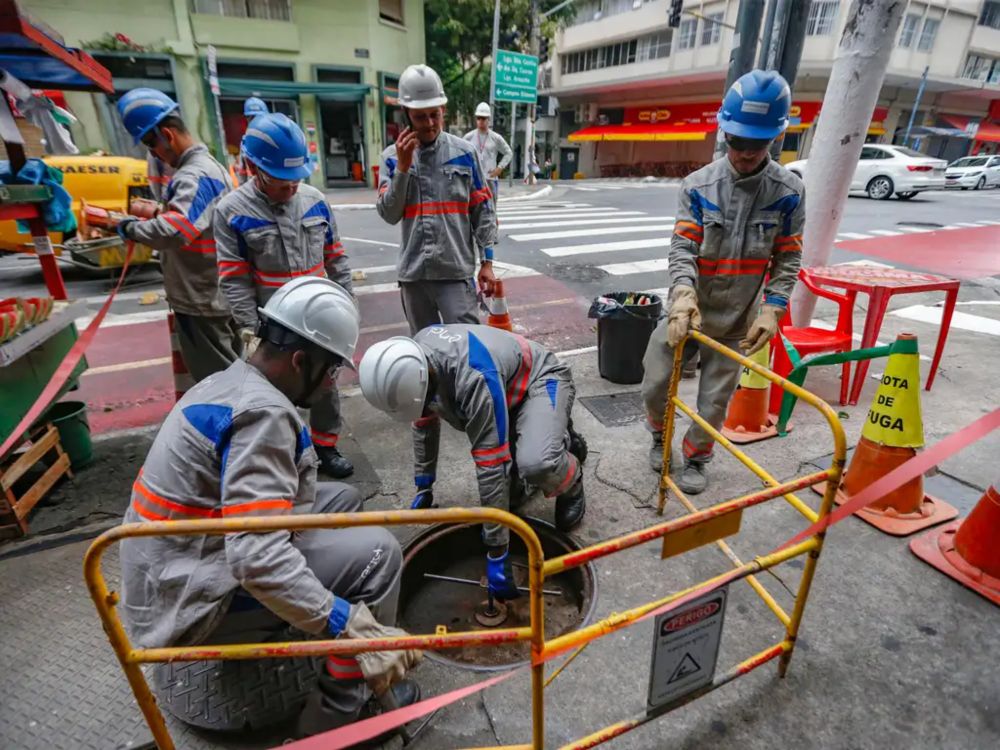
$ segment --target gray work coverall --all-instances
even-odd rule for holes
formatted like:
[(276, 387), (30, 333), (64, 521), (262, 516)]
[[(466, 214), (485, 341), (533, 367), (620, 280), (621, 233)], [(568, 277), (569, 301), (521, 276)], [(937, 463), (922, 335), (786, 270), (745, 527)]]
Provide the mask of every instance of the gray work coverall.
[[(330, 278), (352, 293), (351, 273), (333, 216), (323, 194), (311, 185), (301, 184), (289, 203), (273, 204), (257, 187), (256, 180), (251, 179), (221, 200), (216, 210), (213, 225), (217, 245), (220, 284), (229, 302), (236, 327), (257, 330), (258, 308), (262, 308), (278, 288), (291, 279), (307, 275)], [(337, 447), (341, 426), (339, 393), (335, 387), (330, 390), (330, 396), (310, 408), (311, 441), (318, 447)]]
[(225, 368), (241, 354), (242, 346), (232, 322), (229, 306), (220, 289), (212, 224), (214, 211), (220, 199), (231, 190), (229, 175), (201, 143), (183, 152), (163, 196), (164, 207), (156, 218), (131, 223), (127, 231), (131, 238), (158, 251), (163, 275), (166, 298), (176, 317), (182, 355), (188, 370), (196, 382)]
[[(468, 436), (476, 469), (481, 505), (509, 510), (509, 468), (516, 451), (516, 469), (526, 484), (539, 488), (552, 499), (571, 489), (582, 475), (578, 460), (569, 451), (568, 424), (576, 391), (570, 368), (542, 346), (513, 333), (482, 325), (453, 324), (428, 327), (414, 337), (436, 375), (436, 390), (430, 405), (431, 414), (413, 423), (416, 487), (429, 488), (437, 473), (441, 418)], [(484, 525), (484, 541), (491, 546), (507, 544), (509, 534), (506, 526)]]
[[(227, 642), (267, 641), (289, 624), (313, 635), (325, 633), (335, 594), (352, 602), (363, 601), (394, 617), (402, 553), (394, 537), (383, 527), (223, 535), (132, 537), (121, 544), (122, 597), (121, 612), (127, 632), (137, 646), (147, 648)], [(124, 522), (361, 511), (363, 499), (353, 487), (338, 483), (317, 483), (317, 458), (306, 428), (292, 403), (250, 364), (238, 359), (227, 370), (210, 376), (189, 390), (168, 414), (138, 475)], [(359, 708), (370, 694), (354, 660), (330, 657), (320, 681), (325, 693), (344, 712)]]
[(464, 136), (465, 140), (473, 144), (478, 155), (492, 193), (495, 206), (499, 195), (499, 176), (495, 178), (489, 177), (489, 173), (498, 167), (501, 171), (509, 165), (513, 157), (513, 151), (502, 136), (493, 129), (488, 129), (487, 135), (483, 135), (477, 128), (469, 132)]
[(376, 205), (379, 215), (390, 224), (402, 223), (402, 237), (397, 267), (403, 307), (412, 335), (430, 325), (441, 323), (479, 323), (475, 283), (476, 263), (493, 259), (493, 247), (497, 235), (494, 203), (473, 145), (443, 131), (433, 143), (418, 145), (409, 172), (403, 173), (397, 169), (396, 145), (392, 145), (383, 152), (378, 196)]
[[(762, 285), (767, 303), (786, 307), (800, 268), (805, 206), (804, 186), (799, 178), (772, 160), (756, 173), (746, 177), (739, 176), (725, 156), (684, 178), (679, 195), (677, 217), (669, 253), (670, 286), (687, 285), (697, 290), (703, 333), (736, 350), (759, 308)], [(687, 347), (692, 354), (700, 349), (701, 365), (697, 402), (698, 414), (716, 429), (722, 426), (730, 398), (738, 381), (740, 364), (706, 347)], [(674, 352), (667, 346), (667, 321), (665, 317), (651, 336), (643, 360), (645, 370), (642, 387), (650, 430), (661, 432)], [(682, 442), (685, 459), (704, 463), (711, 458), (714, 442), (702, 428), (692, 422)]]

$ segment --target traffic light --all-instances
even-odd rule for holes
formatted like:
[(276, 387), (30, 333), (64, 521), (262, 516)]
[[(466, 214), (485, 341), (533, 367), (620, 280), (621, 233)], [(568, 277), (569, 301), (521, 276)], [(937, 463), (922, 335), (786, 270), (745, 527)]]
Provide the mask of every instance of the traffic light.
[(668, 26), (672, 28), (678, 28), (680, 25), (680, 21), (683, 3), (683, 0), (672, 0), (668, 13)]
[(539, 62), (544, 62), (548, 60), (549, 56), (549, 49), (550, 41), (547, 37), (543, 36), (540, 40), (539, 51)]

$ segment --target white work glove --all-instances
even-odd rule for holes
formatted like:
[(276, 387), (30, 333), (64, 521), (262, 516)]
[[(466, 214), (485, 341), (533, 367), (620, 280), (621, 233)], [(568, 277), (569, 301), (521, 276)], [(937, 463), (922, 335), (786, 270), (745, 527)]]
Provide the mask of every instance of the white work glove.
[(684, 285), (677, 285), (671, 292), (671, 303), (668, 314), (667, 343), (672, 348), (676, 348), (691, 330), (701, 330), (701, 316), (697, 303), (697, 293), (694, 288)]
[[(376, 695), (381, 695), (405, 676), (406, 672), (414, 668), (423, 658), (421, 650), (405, 650), (356, 653), (355, 658), (366, 681)], [(383, 625), (376, 620), (364, 602), (351, 605), (350, 615), (342, 632), (343, 637), (354, 639), (388, 638), (408, 635), (405, 631), (399, 628)]]
[(764, 346), (776, 335), (779, 329), (779, 321), (785, 312), (785, 308), (776, 305), (764, 304), (761, 308), (756, 318), (752, 323), (746, 335), (738, 344), (748, 357), (760, 350)]
[(243, 345), (243, 359), (248, 360), (255, 352), (261, 340), (256, 335), (254, 330), (249, 328), (240, 328), (239, 335)]

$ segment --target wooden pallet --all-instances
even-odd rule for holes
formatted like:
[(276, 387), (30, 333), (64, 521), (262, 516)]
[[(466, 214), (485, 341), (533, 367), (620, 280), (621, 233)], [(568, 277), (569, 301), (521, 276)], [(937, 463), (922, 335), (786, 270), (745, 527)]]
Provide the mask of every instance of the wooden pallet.
[[(21, 444), (21, 449), (16, 449), (0, 467), (0, 538), (25, 535), (28, 530), (27, 518), (29, 513), (63, 475), (73, 478), (69, 457), (61, 447), (58, 430), (49, 422), (34, 429)], [(53, 453), (55, 459), (32, 485), (19, 496), (15, 495), (13, 488), (16, 482), (37, 464), (47, 457), (51, 459)]]

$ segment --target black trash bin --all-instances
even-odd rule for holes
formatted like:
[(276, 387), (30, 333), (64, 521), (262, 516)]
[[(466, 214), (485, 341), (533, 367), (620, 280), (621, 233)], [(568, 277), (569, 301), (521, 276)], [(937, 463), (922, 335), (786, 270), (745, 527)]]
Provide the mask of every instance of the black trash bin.
[(633, 384), (641, 382), (644, 370), (642, 360), (650, 336), (658, 323), (662, 308), (662, 301), (657, 295), (634, 292), (612, 292), (597, 298), (592, 303), (588, 316), (597, 320), (599, 374), (604, 378), (619, 384)]

